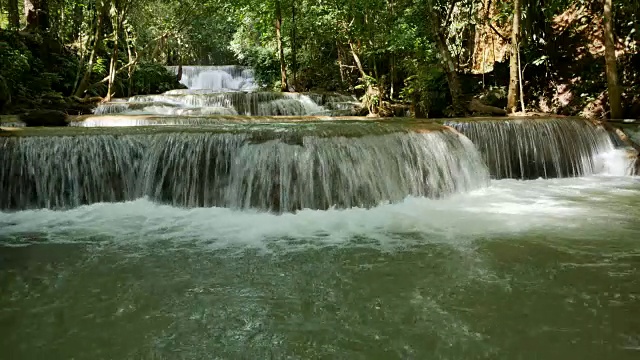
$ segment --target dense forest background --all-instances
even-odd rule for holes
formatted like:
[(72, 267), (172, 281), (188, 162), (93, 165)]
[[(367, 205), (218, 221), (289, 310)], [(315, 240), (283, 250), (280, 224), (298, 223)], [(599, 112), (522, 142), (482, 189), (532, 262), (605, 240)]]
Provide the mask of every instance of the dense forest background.
[(14, 113), (33, 108), (60, 108), (70, 113), (87, 111), (83, 103), (144, 93), (159, 93), (178, 86), (176, 75), (165, 70), (164, 65), (213, 65), (236, 64), (254, 67), (257, 80), (267, 89), (278, 91), (332, 91), (357, 94), (371, 114), (392, 115), (395, 106), (409, 107), (417, 117), (459, 116), (472, 113), (535, 112), (603, 118), (640, 117), (640, 20), (640, 3), (636, 0), (235, 0), (0, 0), (0, 112)]

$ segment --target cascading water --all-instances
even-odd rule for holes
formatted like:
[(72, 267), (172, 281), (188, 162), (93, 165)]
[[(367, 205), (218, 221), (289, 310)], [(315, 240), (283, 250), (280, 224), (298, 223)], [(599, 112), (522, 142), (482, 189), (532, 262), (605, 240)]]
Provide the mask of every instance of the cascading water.
[[(507, 178), (525, 179), (575, 177), (592, 175), (598, 173), (607, 172), (617, 175), (628, 175), (631, 169), (629, 158), (622, 149), (617, 151), (607, 131), (584, 119), (526, 119), (524, 120), (469, 120), (465, 121), (455, 120), (446, 121), (445, 124), (454, 128), (469, 137), (479, 150), (490, 170), (491, 176), (498, 179)], [(619, 164), (606, 170), (605, 166)], [(614, 161), (606, 161), (613, 156)]]
[(630, 359), (637, 350), (638, 306), (638, 254), (640, 182), (630, 177), (587, 177), (531, 181), (489, 180), (487, 161), (494, 175), (520, 177), (578, 175), (597, 171), (613, 147), (610, 139), (591, 123), (568, 120), (449, 122), (475, 139), (485, 159), (467, 137), (451, 128), (420, 120), (340, 121), (309, 122), (307, 118), (191, 117), (143, 116), (94, 116), (85, 121), (90, 124), (165, 125), (121, 128), (87, 127), (0, 129), (0, 325), (0, 348), (14, 359), (61, 358), (174, 358), (177, 352), (186, 358), (208, 358), (212, 354), (225, 358), (375, 358), (388, 353), (404, 358), (522, 358), (522, 349), (541, 344), (531, 358)]
[(243, 128), (239, 133), (232, 128), (206, 129), (188, 128), (180, 132), (145, 132), (129, 135), (109, 134), (66, 136), (32, 136), (0, 138), (2, 157), (0, 164), (0, 209), (69, 208), (91, 203), (132, 200), (143, 197), (181, 207), (224, 207), (240, 209), (255, 209), (285, 212), (306, 208), (315, 209), (369, 207), (385, 202), (398, 202), (409, 196), (437, 197), (478, 188), (488, 185), (488, 173), (472, 143), (465, 137), (451, 130), (438, 128), (414, 132), (400, 127), (345, 123), (333, 127), (320, 124), (295, 125), (290, 128), (258, 126), (252, 129)]
[[(135, 96), (124, 102), (120, 101), (101, 104), (95, 110), (95, 115), (118, 114), (142, 114), (186, 116), (191, 115), (205, 115), (290, 116), (321, 115), (352, 115), (358, 111), (360, 104), (354, 97), (337, 94), (255, 92), (258, 88), (253, 77), (253, 70), (238, 66), (184, 66), (182, 70), (182, 82), (188, 89), (172, 90), (160, 95)], [(178, 67), (168, 67), (172, 71), (178, 73)]]
[[(213, 90), (221, 92), (226, 91), (253, 91), (258, 89), (254, 77), (254, 73), (252, 69), (240, 66), (226, 65), (228, 66), (182, 66), (182, 76), (180, 82), (189, 88), (195, 90), (202, 89)], [(171, 66), (167, 68), (176, 74), (180, 71), (178, 66)]]
[(352, 97), (336, 94), (311, 94), (264, 92), (195, 92), (174, 90), (160, 95), (148, 95), (134, 96), (126, 102), (113, 102), (99, 105), (95, 112), (96, 115), (119, 114), (193, 115), (235, 115), (258, 116), (283, 116), (334, 115), (350, 115), (355, 113), (359, 105)]
[(20, 137), (0, 138), (0, 209), (51, 208), (61, 208), (100, 202), (116, 202), (135, 198), (137, 172), (144, 149), (142, 139), (135, 137), (119, 137), (105, 135), (103, 136), (70, 136)]

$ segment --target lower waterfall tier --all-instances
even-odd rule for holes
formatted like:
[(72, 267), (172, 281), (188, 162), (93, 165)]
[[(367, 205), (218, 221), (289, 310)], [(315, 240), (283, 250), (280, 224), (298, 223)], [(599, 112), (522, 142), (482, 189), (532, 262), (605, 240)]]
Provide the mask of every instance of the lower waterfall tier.
[(482, 155), (493, 178), (500, 179), (506, 178), (525, 179), (574, 177), (596, 174), (603, 171), (603, 156), (614, 151), (615, 147), (608, 132), (585, 119), (526, 119), (488, 120), (448, 120), (445, 124), (461, 132), (473, 142)]
[(454, 131), (435, 125), (421, 127), (387, 126), (377, 123), (338, 124), (308, 123), (294, 127), (257, 125), (243, 130), (202, 128), (137, 128), (138, 132), (98, 129), (66, 128), (62, 134), (51, 131), (50, 136), (33, 135), (0, 137), (0, 209), (11, 210), (34, 208), (70, 208), (92, 203), (126, 201), (146, 197), (152, 200), (181, 207), (222, 207), (287, 212), (306, 208), (315, 209), (369, 207), (385, 202), (398, 202), (409, 196), (421, 196), (434, 198), (484, 187), (488, 184), (489, 176), (479, 153), (467, 138)]

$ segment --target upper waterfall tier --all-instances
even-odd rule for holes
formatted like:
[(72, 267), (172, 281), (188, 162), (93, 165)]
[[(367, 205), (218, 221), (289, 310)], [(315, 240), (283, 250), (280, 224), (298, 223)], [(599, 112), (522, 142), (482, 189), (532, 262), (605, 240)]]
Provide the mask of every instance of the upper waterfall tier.
[(438, 197), (488, 186), (489, 175), (478, 152), (466, 137), (445, 127), (431, 124), (387, 124), (380, 122), (315, 122), (317, 123), (221, 125), (203, 127), (139, 127), (134, 130), (118, 128), (78, 128), (22, 130), (0, 138), (0, 209), (67, 208), (99, 202), (116, 202), (145, 198), (182, 207), (221, 207), (287, 212), (306, 208), (315, 209), (369, 207), (385, 202), (398, 202), (409, 196)]
[[(259, 89), (255, 82), (253, 70), (246, 67), (230, 65), (224, 66), (182, 66), (182, 74), (180, 82), (189, 88), (194, 90), (203, 89), (219, 92), (232, 91), (253, 91)], [(177, 75), (179, 71), (179, 66), (169, 66), (168, 69)]]
[(358, 111), (360, 103), (353, 97), (338, 94), (255, 92), (213, 92), (209, 90), (173, 90), (160, 95), (143, 95), (131, 97), (127, 100), (100, 104), (95, 111), (96, 115), (113, 114), (146, 114), (169, 115), (227, 115), (270, 116), (353, 115)]
[[(361, 106), (355, 97), (331, 93), (294, 93), (258, 92), (259, 87), (255, 83), (252, 69), (239, 66), (182, 66), (181, 82), (189, 88), (172, 90), (160, 95), (143, 95), (101, 104), (94, 111), (95, 115), (114, 114), (137, 114), (187, 116), (218, 115), (272, 116), (314, 116), (318, 115), (333, 116), (355, 115)], [(167, 68), (177, 74), (181, 71), (176, 66)]]

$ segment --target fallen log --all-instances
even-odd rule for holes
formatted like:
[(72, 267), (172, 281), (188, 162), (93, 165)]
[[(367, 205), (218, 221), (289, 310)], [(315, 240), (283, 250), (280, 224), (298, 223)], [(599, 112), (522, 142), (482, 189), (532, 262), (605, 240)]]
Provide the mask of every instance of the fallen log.
[(487, 114), (491, 115), (502, 116), (507, 116), (507, 111), (503, 109), (497, 107), (486, 105), (482, 103), (477, 99), (472, 99), (468, 106), (469, 111), (473, 113)]

